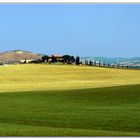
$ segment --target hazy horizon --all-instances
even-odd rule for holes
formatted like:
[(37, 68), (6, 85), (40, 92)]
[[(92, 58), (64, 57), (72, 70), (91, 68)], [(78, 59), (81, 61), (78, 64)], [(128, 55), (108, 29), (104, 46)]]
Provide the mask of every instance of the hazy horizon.
[(120, 58), (140, 57), (140, 38), (139, 40), (140, 32), (140, 4), (0, 4), (0, 17), (1, 21), (0, 32), (1, 30), (0, 39), (0, 52), (11, 50), (25, 50), (30, 51), (34, 53), (53, 54), (67, 54), (84, 57), (84, 56), (91, 57), (97, 57)]
[[(102, 56), (85, 56), (87, 55), (83, 56), (70, 54), (65, 53), (67, 54), (60, 54), (60, 53), (57, 55), (62, 55), (60, 56), (67, 55), (73, 55), (74, 57), (78, 56), (82, 58), (85, 58), (83, 57), (88, 58), (95, 58), (93, 57), (98, 58), (106, 58), (110, 59), (114, 58), (118, 59), (116, 58), (123, 58), (121, 59), (125, 58), (123, 59), (136, 58), (140, 58), (140, 56), (136, 56), (132, 57), (134, 56), (130, 57), (116, 57)], [(42, 55), (40, 54), (45, 55), (49, 55), (50, 56), (54, 54), (55, 55), (57, 54), (54, 53), (50, 54), (46, 53), (43, 53), (33, 52), (29, 50), (22, 50), (19, 49), (15, 50), (8, 50), (1, 52), (0, 50), (0, 53), (2, 53), (14, 51), (23, 51), (27, 52), (25, 51), (32, 53), (40, 55), (38, 54)]]

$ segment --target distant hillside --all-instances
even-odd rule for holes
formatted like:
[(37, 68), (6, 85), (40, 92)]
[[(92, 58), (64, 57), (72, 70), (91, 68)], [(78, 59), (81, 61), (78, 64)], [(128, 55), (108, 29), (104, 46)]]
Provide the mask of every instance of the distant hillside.
[(86, 60), (84, 59), (94, 61), (99, 61), (108, 63), (112, 64), (115, 63), (119, 63), (126, 60), (126, 58), (114, 58), (100, 57), (82, 57), (82, 59), (81, 57), (82, 61)]
[(1, 62), (8, 61), (17, 61), (26, 59), (29, 60), (35, 60), (40, 58), (41, 57), (36, 54), (33, 54), (32, 52), (20, 50), (10, 50), (12, 51), (1, 52), (0, 55), (0, 60)]
[(107, 63), (112, 64), (119, 64), (131, 66), (140, 66), (140, 57), (125, 58), (113, 58), (99, 57), (82, 57), (81, 60), (84, 61), (86, 60), (84, 59), (94, 61), (100, 62), (98, 61)]
[(41, 57), (47, 54), (43, 54), (37, 53), (38, 56)]

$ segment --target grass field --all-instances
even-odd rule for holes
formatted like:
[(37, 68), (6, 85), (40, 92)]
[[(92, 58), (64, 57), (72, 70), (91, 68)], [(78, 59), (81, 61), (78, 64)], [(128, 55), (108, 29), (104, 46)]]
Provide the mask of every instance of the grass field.
[(52, 91), (37, 91), (29, 92), (1, 93), (0, 96), (1, 105), (0, 106), (0, 135), (2, 136), (6, 135), (7, 136), (140, 136), (140, 101), (140, 93), (139, 95), (140, 88), (139, 84), (134, 86), (127, 86), (106, 88), (92, 89), (86, 89)]
[(0, 136), (140, 136), (140, 90), (140, 71), (136, 70), (127, 70), (89, 67), (85, 66), (51, 65), (14, 65), (12, 66), (4, 66), (0, 67), (0, 108)]

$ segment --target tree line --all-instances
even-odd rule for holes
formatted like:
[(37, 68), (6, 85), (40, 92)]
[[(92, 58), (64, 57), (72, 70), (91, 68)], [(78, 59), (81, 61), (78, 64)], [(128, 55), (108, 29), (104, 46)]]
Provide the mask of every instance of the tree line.
[[(83, 65), (94, 66), (103, 67), (118, 68), (129, 68), (129, 67), (125, 65), (125, 66), (121, 64), (113, 64), (105, 63), (105, 61), (102, 62), (100, 61), (85, 60), (85, 62), (81, 62), (80, 59), (80, 57), (79, 56), (75, 57), (70, 55), (63, 55), (61, 58), (63, 59), (59, 60), (53, 55), (50, 57), (47, 55), (45, 55), (41, 57), (42, 58), (34, 61), (29, 62), (32, 63), (47, 63), (51, 64), (52, 63), (54, 64), (58, 62), (65, 64), (72, 64), (81, 65), (79, 64)], [(48, 59), (52, 58), (51, 59), (51, 60)]]
[[(45, 55), (41, 57), (42, 58), (34, 61), (29, 62), (32, 63), (55, 63), (60, 62), (64, 64), (74, 64), (78, 65), (81, 64), (80, 59), (80, 57), (79, 56), (75, 57), (70, 55), (63, 55), (60, 60), (58, 59), (56, 59), (58, 58), (53, 55), (50, 57), (47, 55)], [(51, 57), (51, 61), (50, 59)]]
[(113, 64), (105, 63), (105, 61), (103, 62), (100, 61), (96, 62), (98, 61), (85, 60), (85, 65), (93, 66), (104, 67), (118, 68), (129, 68), (129, 66), (127, 65), (117, 64)]

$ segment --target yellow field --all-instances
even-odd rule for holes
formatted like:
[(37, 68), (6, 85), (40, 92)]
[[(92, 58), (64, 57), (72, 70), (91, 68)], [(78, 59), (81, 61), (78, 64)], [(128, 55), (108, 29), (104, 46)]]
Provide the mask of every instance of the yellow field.
[(112, 86), (125, 85), (140, 84), (140, 71), (138, 70), (129, 70), (119, 69), (105, 68), (91, 67), (85, 66), (63, 65), (58, 65), (32, 64), (28, 64), (24, 65), (18, 65), (0, 66), (0, 90), (1, 92), (14, 91), (25, 91), (42, 90), (71, 89), (88, 88), (107, 87)]

